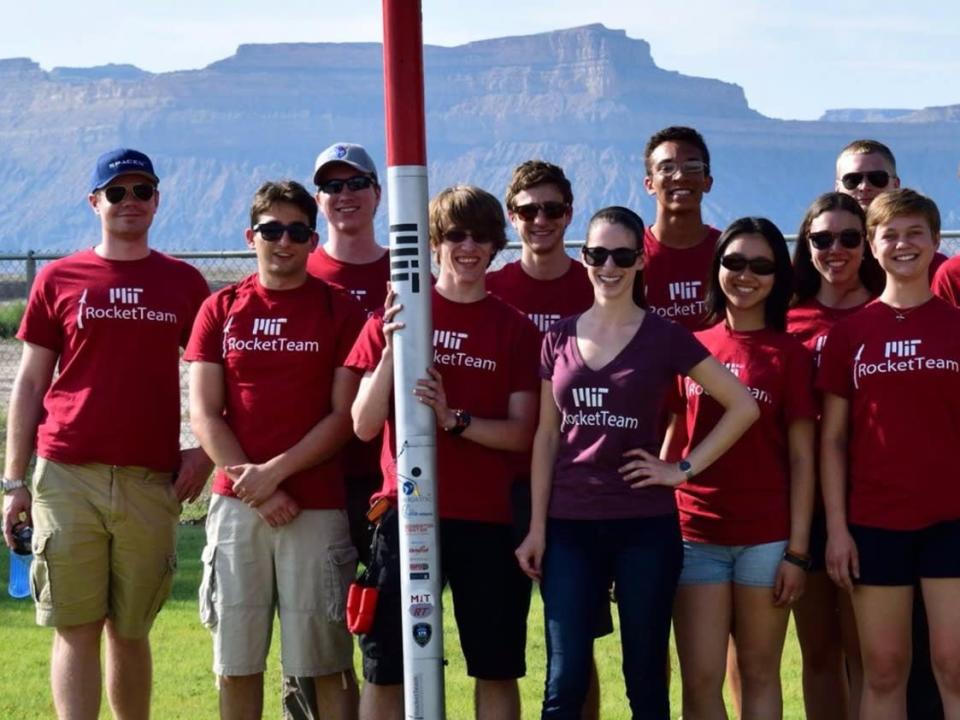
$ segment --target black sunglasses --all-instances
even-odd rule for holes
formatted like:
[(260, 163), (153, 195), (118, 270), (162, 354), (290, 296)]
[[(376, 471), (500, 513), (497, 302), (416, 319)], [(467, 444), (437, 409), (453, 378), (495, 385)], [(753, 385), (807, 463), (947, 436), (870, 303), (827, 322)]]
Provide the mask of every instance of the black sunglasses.
[(720, 264), (726, 269), (732, 272), (743, 272), (747, 267), (756, 275), (773, 275), (776, 271), (776, 263), (772, 260), (762, 257), (747, 258), (747, 257), (738, 253), (733, 253), (722, 256)]
[[(103, 191), (105, 196), (109, 203), (114, 204), (121, 203), (126, 196), (128, 187), (120, 185), (108, 186)], [(130, 189), (134, 197), (138, 200), (145, 202), (151, 200), (154, 195), (155, 189), (153, 185), (145, 183), (133, 185)]]
[(858, 187), (862, 182), (865, 177), (871, 186), (878, 188), (885, 188), (888, 184), (890, 180), (890, 174), (882, 170), (877, 171), (861, 172), (856, 172), (848, 173), (842, 176), (841, 181), (844, 188), (848, 190), (852, 190)]
[(333, 179), (321, 182), (318, 187), (323, 192), (327, 194), (337, 194), (341, 193), (344, 187), (354, 192), (360, 191), (369, 188), (375, 184), (373, 179), (369, 176), (357, 175), (344, 180), (340, 179)]
[(530, 203), (519, 205), (514, 208), (514, 213), (520, 216), (524, 221), (531, 222), (542, 212), (547, 219), (554, 220), (563, 217), (569, 208), (569, 204), (563, 202), (549, 201), (542, 203)]
[(466, 241), (468, 237), (478, 244), (488, 244), (493, 242), (493, 237), (475, 233), (465, 230), (453, 229), (444, 232), (442, 236), (443, 240), (451, 243), (458, 244)]
[(837, 233), (833, 233), (829, 231), (820, 231), (808, 234), (808, 238), (812, 246), (818, 250), (826, 250), (831, 248), (835, 240), (838, 241), (843, 248), (852, 249), (859, 247), (863, 241), (863, 235), (859, 230), (847, 229)]
[(642, 251), (636, 248), (622, 247), (612, 249), (596, 246), (591, 247), (586, 245), (582, 247), (583, 258), (586, 264), (593, 267), (601, 267), (605, 265), (608, 257), (612, 258), (615, 265), (621, 268), (628, 268), (633, 266)]
[(264, 223), (258, 224), (253, 227), (254, 232), (259, 233), (264, 240), (270, 242), (275, 242), (280, 241), (285, 231), (291, 242), (298, 244), (304, 244), (308, 242), (314, 234), (314, 229), (303, 223), (297, 222), (286, 225), (277, 221), (271, 221)]

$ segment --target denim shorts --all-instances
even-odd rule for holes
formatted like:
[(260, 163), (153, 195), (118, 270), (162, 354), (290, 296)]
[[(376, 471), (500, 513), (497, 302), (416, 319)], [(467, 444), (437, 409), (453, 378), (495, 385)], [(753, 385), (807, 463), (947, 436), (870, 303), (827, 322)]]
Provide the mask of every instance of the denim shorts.
[(721, 583), (734, 583), (747, 586), (764, 587), (773, 587), (779, 565), (787, 547), (787, 540), (753, 545), (725, 546), (683, 540), (684, 560), (679, 582), (682, 585)]

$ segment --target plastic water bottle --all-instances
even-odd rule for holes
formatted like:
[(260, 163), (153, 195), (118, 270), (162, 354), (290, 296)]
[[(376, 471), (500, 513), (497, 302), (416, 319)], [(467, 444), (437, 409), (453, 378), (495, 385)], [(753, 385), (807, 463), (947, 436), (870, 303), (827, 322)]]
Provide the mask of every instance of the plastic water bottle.
[(29, 525), (23, 524), (14, 529), (15, 548), (10, 550), (8, 593), (12, 598), (21, 599), (30, 596), (30, 570), (33, 559), (31, 546), (32, 538), (32, 529)]

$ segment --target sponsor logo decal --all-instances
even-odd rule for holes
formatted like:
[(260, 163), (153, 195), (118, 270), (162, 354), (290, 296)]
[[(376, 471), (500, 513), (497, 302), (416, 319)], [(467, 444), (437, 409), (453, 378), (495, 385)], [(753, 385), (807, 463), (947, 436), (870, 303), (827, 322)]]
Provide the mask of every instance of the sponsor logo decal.
[(429, 642), (432, 636), (432, 626), (428, 623), (416, 623), (412, 629), (413, 638), (417, 645), (424, 648)]

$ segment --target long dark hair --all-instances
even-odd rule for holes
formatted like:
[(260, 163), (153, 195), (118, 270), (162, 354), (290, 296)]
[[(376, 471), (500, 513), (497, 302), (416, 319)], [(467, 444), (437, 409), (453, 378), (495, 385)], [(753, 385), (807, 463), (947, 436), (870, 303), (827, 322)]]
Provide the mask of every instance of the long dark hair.
[(745, 217), (736, 220), (728, 226), (718, 239), (715, 248), (706, 295), (707, 313), (707, 323), (711, 324), (724, 321), (726, 317), (726, 298), (720, 286), (719, 279), (720, 261), (728, 244), (740, 235), (757, 234), (764, 238), (772, 250), (776, 269), (772, 290), (764, 302), (764, 320), (767, 327), (782, 331), (786, 329), (786, 316), (793, 290), (793, 272), (786, 242), (780, 230), (770, 220), (760, 217)]
[(813, 264), (809, 241), (810, 227), (813, 221), (823, 213), (833, 211), (843, 211), (855, 216), (859, 220), (864, 239), (864, 253), (858, 274), (862, 284), (873, 297), (881, 294), (885, 285), (885, 274), (873, 255), (869, 244), (866, 240), (866, 220), (865, 213), (855, 199), (848, 195), (837, 192), (828, 192), (817, 197), (807, 210), (800, 225), (793, 259), (795, 290), (795, 304), (816, 296), (821, 286), (822, 277)]
[[(602, 223), (618, 225), (629, 231), (635, 238), (637, 248), (643, 255), (644, 247), (643, 241), (645, 229), (644, 223), (641, 217), (631, 209), (621, 206), (608, 206), (597, 211), (589, 220), (586, 233), (587, 241), (594, 227)], [(635, 275), (632, 291), (632, 296), (635, 304), (641, 308), (646, 308), (645, 285), (642, 270), (638, 270)]]

